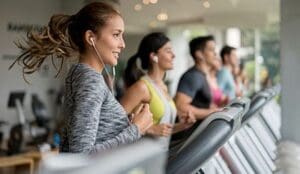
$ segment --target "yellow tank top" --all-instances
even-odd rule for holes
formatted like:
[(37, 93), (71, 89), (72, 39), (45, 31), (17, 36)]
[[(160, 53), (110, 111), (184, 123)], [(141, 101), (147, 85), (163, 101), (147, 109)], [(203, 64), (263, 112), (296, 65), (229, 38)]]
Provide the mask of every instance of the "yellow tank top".
[[(154, 124), (159, 124), (161, 119), (164, 115), (165, 111), (165, 104), (161, 97), (166, 97), (161, 95), (160, 95), (153, 85), (148, 79), (150, 77), (145, 76), (141, 78), (141, 79), (146, 85), (150, 93), (151, 97), (149, 104), (151, 113), (153, 114), (153, 120)], [(167, 103), (170, 104), (173, 109), (176, 110), (176, 107), (174, 102), (171, 98), (171, 100), (165, 100), (169, 102)]]

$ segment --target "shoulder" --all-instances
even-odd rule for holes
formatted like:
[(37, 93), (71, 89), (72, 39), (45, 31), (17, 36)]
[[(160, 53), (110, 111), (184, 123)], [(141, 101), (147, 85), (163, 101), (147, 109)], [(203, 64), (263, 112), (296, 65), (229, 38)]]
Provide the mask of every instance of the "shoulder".
[(100, 74), (102, 73), (97, 72), (93, 69), (87, 65), (83, 64), (76, 64), (78, 65), (75, 65), (71, 68), (70, 72), (73, 77), (82, 77), (89, 78), (87, 79), (93, 78), (97, 79), (98, 78), (100, 79), (102, 75)]
[(182, 74), (181, 79), (185, 79), (191, 77), (194, 73), (193, 69), (191, 68), (189, 69)]
[(231, 75), (231, 72), (228, 68), (224, 67), (222, 69), (222, 73), (225, 75)]
[(130, 87), (128, 90), (129, 93), (133, 93), (132, 94), (141, 96), (143, 99), (144, 100), (145, 100), (149, 101), (151, 97), (150, 92), (146, 83), (144, 80), (139, 80), (131, 86)]
[(205, 78), (205, 74), (197, 70), (197, 69), (193, 67), (191, 68), (184, 73), (181, 78), (182, 80), (186, 81), (186, 80), (195, 82), (200, 81), (204, 78)]
[(219, 79), (220, 78), (224, 78), (230, 74), (230, 72), (227, 68), (223, 67), (218, 71), (217, 75)]
[(72, 75), (73, 79), (75, 80), (75, 79), (81, 82), (82, 81), (101, 81), (103, 78), (102, 74), (98, 72), (97, 72), (93, 69), (87, 65), (82, 64), (78, 64), (71, 68), (69, 75)]
[(71, 82), (73, 89), (88, 90), (93, 90), (97, 91), (102, 90), (106, 88), (106, 85), (102, 75), (91, 68), (88, 67), (88, 65), (78, 64), (76, 65), (75, 65), (71, 68), (67, 78)]

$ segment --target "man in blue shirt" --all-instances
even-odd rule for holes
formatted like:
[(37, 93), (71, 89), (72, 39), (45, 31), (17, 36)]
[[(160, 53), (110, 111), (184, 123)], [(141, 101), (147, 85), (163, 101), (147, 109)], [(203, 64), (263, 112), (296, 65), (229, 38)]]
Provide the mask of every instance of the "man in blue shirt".
[(228, 46), (224, 46), (221, 51), (221, 56), (223, 64), (223, 68), (217, 73), (217, 76), (218, 84), (220, 88), (226, 96), (228, 96), (230, 100), (234, 99), (236, 97), (235, 88), (235, 83), (233, 75), (233, 67), (237, 66), (238, 62), (238, 60), (236, 52), (236, 48)]

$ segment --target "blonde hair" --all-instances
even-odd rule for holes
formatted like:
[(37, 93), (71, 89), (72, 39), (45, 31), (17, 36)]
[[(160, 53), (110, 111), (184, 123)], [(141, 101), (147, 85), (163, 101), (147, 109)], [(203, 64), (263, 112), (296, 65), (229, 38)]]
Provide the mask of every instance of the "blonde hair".
[[(17, 63), (22, 66), (23, 70), (23, 77), (26, 82), (28, 82), (25, 77), (25, 74), (31, 74), (38, 70), (46, 59), (50, 56), (52, 61), (53, 66), (57, 69), (56, 77), (60, 73), (64, 63), (65, 59), (70, 57), (76, 52), (82, 53), (86, 50), (84, 42), (84, 35), (87, 30), (95, 32), (100, 29), (105, 25), (108, 18), (114, 15), (120, 15), (113, 7), (107, 4), (100, 2), (95, 2), (89, 4), (84, 7), (76, 14), (71, 16), (69, 15), (53, 15), (50, 20), (47, 27), (44, 27), (40, 32), (34, 31), (28, 32), (27, 37), (24, 45), (20, 42), (15, 42), (18, 48), (22, 49), (22, 54), (18, 56), (16, 60), (12, 64), (9, 68), (10, 69)], [(58, 70), (57, 68), (55, 64), (54, 58), (60, 59), (60, 66)]]

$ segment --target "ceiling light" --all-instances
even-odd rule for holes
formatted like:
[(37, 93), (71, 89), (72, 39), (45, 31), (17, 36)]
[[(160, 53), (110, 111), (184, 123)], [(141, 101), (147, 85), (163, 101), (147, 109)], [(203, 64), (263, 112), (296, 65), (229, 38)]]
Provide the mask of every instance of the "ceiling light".
[(232, 6), (236, 8), (239, 2), (239, 0), (230, 0), (230, 1), (232, 5)]
[(149, 24), (150, 27), (152, 28), (156, 28), (157, 26), (157, 22), (155, 21), (151, 21)]
[(137, 11), (141, 11), (142, 7), (142, 5), (140, 4), (136, 4), (134, 7), (135, 10)]
[(208, 1), (204, 1), (203, 4), (204, 8), (210, 8), (210, 3)]
[(160, 21), (164, 21), (168, 20), (168, 17), (167, 13), (162, 12), (157, 15), (157, 19)]
[(148, 5), (150, 2), (150, 0), (143, 0), (143, 4)]
[(159, 1), (157, 0), (150, 0), (150, 3), (155, 4)]

